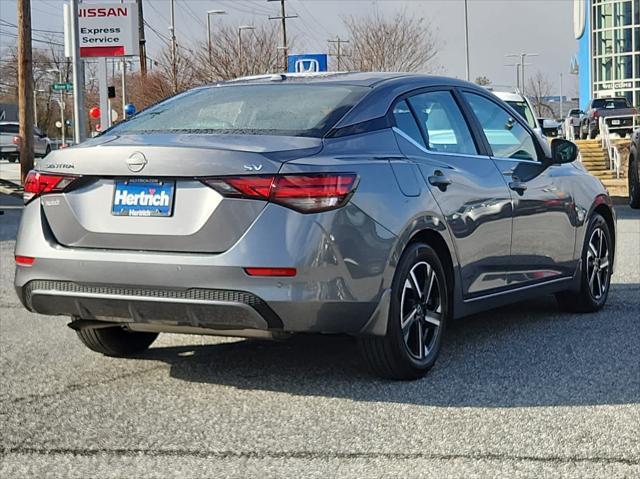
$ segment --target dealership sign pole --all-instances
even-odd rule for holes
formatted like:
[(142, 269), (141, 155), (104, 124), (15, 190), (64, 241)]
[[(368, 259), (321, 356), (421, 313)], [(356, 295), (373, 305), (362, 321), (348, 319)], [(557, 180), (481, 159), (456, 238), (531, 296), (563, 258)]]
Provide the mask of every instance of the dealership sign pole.
[(138, 10), (136, 4), (131, 2), (113, 3), (82, 3), (75, 8), (71, 7), (71, 12), (77, 12), (78, 33), (77, 42), (80, 58), (98, 58), (101, 117), (101, 130), (107, 129), (110, 122), (110, 112), (108, 106), (107, 75), (106, 58), (133, 56), (138, 54)]

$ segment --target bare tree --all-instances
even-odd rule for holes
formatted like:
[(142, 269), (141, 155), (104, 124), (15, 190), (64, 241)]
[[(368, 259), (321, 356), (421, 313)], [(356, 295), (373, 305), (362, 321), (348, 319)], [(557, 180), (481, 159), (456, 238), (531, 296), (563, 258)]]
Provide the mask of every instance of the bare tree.
[(378, 9), (372, 13), (363, 17), (350, 16), (343, 19), (349, 38), (348, 51), (343, 63), (351, 70), (366, 71), (415, 71), (432, 72), (437, 69), (434, 59), (439, 49), (439, 44), (436, 33), (432, 26), (421, 17), (410, 16), (406, 11), (399, 11), (391, 16), (383, 16)]
[(477, 84), (481, 86), (486, 86), (491, 85), (492, 81), (486, 76), (482, 75), (484, 76), (479, 76), (473, 81)]
[(554, 117), (554, 111), (547, 101), (547, 99), (551, 94), (553, 90), (553, 86), (546, 76), (542, 72), (538, 71), (535, 75), (530, 78), (527, 87), (528, 96), (532, 102), (539, 116), (547, 116)]
[[(279, 28), (272, 24), (263, 24), (256, 26), (255, 30), (245, 31), (242, 35), (242, 42), (240, 46), (238, 28), (223, 25), (217, 28), (211, 44), (211, 53), (209, 50), (207, 41), (200, 42), (195, 49), (194, 62), (194, 78), (199, 83), (207, 83), (215, 81), (233, 79), (241, 76), (263, 74), (278, 71), (282, 53), (276, 47), (279, 43)], [(290, 39), (289, 44), (290, 50), (295, 39)]]

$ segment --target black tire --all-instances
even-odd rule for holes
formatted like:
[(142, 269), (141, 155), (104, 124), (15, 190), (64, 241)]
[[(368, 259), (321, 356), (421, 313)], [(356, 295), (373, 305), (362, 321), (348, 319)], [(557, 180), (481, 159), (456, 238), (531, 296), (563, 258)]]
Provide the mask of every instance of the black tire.
[[(565, 311), (579, 313), (595, 312), (601, 309), (605, 304), (608, 296), (613, 262), (611, 234), (607, 222), (600, 214), (595, 213), (590, 221), (585, 238), (581, 259), (581, 269), (580, 288), (579, 292), (567, 291), (556, 294), (556, 298), (561, 308)], [(590, 283), (590, 278), (594, 272), (594, 264), (590, 256), (590, 243), (598, 231), (602, 232), (605, 242), (606, 252), (608, 260), (606, 271), (596, 271), (597, 278), (594, 277), (594, 283)], [(601, 292), (598, 297), (595, 293), (596, 287)]]
[[(422, 377), (433, 367), (441, 349), (442, 339), (451, 310), (449, 302), (449, 289), (443, 265), (435, 250), (426, 243), (411, 243), (403, 254), (396, 269), (392, 285), (390, 308), (386, 336), (367, 336), (359, 339), (360, 351), (374, 373), (384, 378), (398, 380), (414, 380)], [(412, 304), (410, 315), (405, 313), (406, 323), (403, 333), (402, 318), (408, 304)], [(412, 271), (418, 283), (409, 280)], [(419, 285), (422, 272), (426, 273), (423, 283)], [(419, 298), (415, 291), (420, 291)]]
[(51, 147), (49, 146), (47, 146), (43, 157), (46, 157), (51, 151)]
[(590, 127), (589, 126), (588, 135), (589, 139), (596, 139), (596, 137), (598, 132)]
[(19, 158), (14, 156), (10, 156), (9, 158), (8, 156), (8, 160), (10, 163), (14, 163), (17, 162)]
[(632, 156), (630, 156), (629, 161), (628, 181), (629, 197), (629, 203), (630, 207), (636, 209), (640, 209), (640, 158), (636, 159)]
[(86, 328), (76, 331), (79, 338), (83, 344), (93, 351), (109, 356), (120, 357), (124, 357), (134, 355), (142, 352), (149, 348), (149, 347), (157, 337), (159, 333), (136, 332), (127, 330), (121, 327), (117, 326), (116, 327), (98, 328)]
[(583, 124), (580, 128), (580, 139), (582, 140), (586, 140), (588, 136), (584, 129), (584, 125)]

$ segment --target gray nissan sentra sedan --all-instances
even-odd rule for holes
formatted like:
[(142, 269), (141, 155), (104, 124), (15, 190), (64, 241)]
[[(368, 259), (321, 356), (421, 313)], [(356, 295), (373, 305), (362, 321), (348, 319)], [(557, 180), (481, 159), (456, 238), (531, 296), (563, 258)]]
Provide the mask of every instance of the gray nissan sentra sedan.
[(81, 145), (49, 154), (29, 175), (25, 187), (25, 206), (16, 245), (16, 290), (25, 307), (37, 313), (68, 316), (81, 341), (92, 350), (111, 356), (134, 355), (148, 348), (160, 332), (283, 338), (292, 333), (339, 333), (357, 336), (364, 357), (378, 375), (407, 380), (421, 377), (435, 364), (448, 321), (533, 296), (555, 293), (562, 307), (587, 313), (602, 308), (608, 296), (615, 249), (615, 215), (607, 190), (578, 163), (576, 145), (556, 138), (550, 146), (538, 138), (522, 117), (486, 90), (464, 81), (412, 74), (352, 73), (253, 77), (190, 90), (155, 105)]

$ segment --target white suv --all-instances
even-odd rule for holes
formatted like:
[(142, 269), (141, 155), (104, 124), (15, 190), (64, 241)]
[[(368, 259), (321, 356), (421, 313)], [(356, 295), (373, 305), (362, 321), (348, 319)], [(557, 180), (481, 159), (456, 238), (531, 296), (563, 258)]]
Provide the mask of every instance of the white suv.
[(544, 137), (542, 129), (536, 120), (537, 116), (536, 112), (529, 100), (518, 91), (494, 91), (490, 89), (493, 94), (508, 104), (522, 116), (533, 130), (541, 136)]

